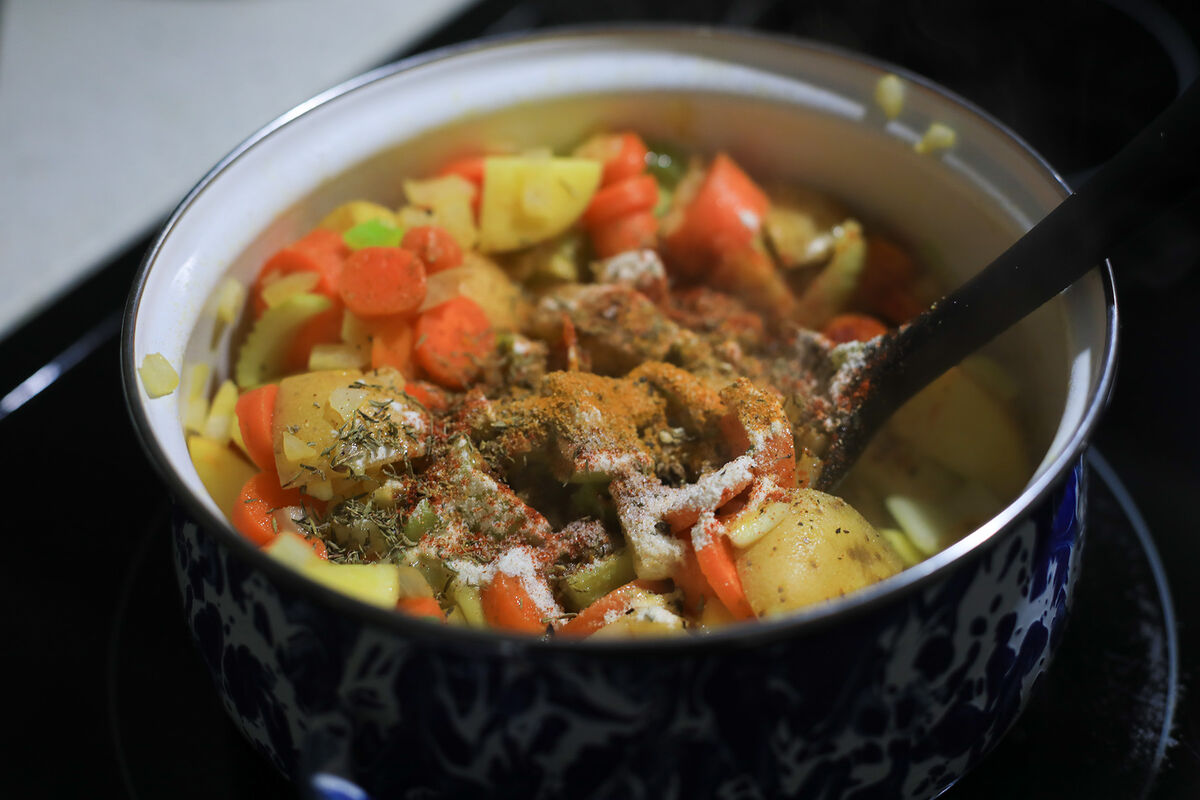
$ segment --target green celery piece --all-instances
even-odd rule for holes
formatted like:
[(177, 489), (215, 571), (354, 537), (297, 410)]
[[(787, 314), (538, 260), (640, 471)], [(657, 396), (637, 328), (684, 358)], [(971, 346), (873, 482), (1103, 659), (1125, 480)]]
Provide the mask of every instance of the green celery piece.
[(560, 586), (563, 598), (571, 611), (579, 611), (609, 592), (635, 579), (636, 575), (633, 563), (632, 552), (627, 548), (599, 560), (565, 576)]
[(357, 250), (369, 247), (394, 247), (399, 246), (403, 238), (405, 230), (394, 227), (378, 219), (370, 219), (352, 227), (343, 233), (343, 240), (351, 250)]
[(432, 505), (428, 500), (423, 498), (418, 503), (404, 524), (403, 533), (405, 538), (412, 542), (417, 542), (426, 533), (433, 528), (437, 521), (437, 516), (433, 509)]
[(290, 297), (276, 306), (267, 308), (255, 323), (241, 347), (234, 368), (234, 380), (241, 390), (253, 388), (283, 376), (286, 370), (284, 364), (288, 350), (296, 334), (306, 321), (330, 308), (331, 300), (323, 295), (308, 293), (300, 293)]

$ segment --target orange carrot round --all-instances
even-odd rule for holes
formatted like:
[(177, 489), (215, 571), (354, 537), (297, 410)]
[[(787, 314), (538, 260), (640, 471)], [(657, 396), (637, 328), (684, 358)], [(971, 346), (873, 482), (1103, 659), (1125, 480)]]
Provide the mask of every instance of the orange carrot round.
[(299, 272), (313, 272), (319, 275), (319, 279), (314, 291), (334, 299), (338, 298), (338, 286), (343, 265), (350, 252), (341, 235), (333, 231), (325, 229), (315, 229), (302, 238), (278, 251), (265, 262), (257, 277), (251, 293), (255, 315), (260, 315), (267, 307), (261, 295), (267, 277), (273, 274), (283, 276)]
[(611, 134), (599, 134), (590, 138), (576, 150), (576, 156), (603, 161), (601, 185), (605, 186), (645, 171), (648, 149), (640, 136), (631, 131)]
[(415, 329), (416, 339), (414, 354), (416, 362), (433, 381), (444, 387), (457, 390), (464, 389), (479, 373), (481, 361), (491, 353), (495, 344), (495, 334), (482, 308), (472, 300), (464, 296), (458, 296), (426, 311), (418, 318)]
[(263, 471), (250, 478), (244, 486), (233, 509), (232, 522), (236, 529), (256, 544), (263, 547), (278, 535), (278, 530), (272, 519), (272, 513), (275, 509), (302, 505), (305, 501), (298, 489), (282, 489), (274, 472)]
[(494, 627), (519, 632), (538, 634), (545, 632), (546, 625), (542, 621), (543, 613), (532, 600), (519, 577), (513, 576), (498, 572), (490, 584), (482, 588), (480, 598), (485, 618)]
[(424, 381), (410, 381), (405, 384), (404, 391), (432, 412), (443, 411), (449, 409), (449, 402), (439, 387)]
[(424, 265), (427, 274), (431, 274), (459, 266), (463, 260), (462, 249), (454, 238), (445, 228), (430, 225), (413, 227), (406, 232), (401, 243), (401, 247), (414, 253)]
[(581, 218), (584, 225), (589, 228), (594, 228), (621, 217), (653, 209), (658, 201), (658, 184), (652, 176), (645, 174), (638, 174), (617, 181), (601, 188), (593, 197)]
[(664, 243), (676, 268), (693, 275), (703, 272), (723, 255), (736, 252), (748, 246), (758, 232), (769, 205), (768, 197), (726, 154), (722, 153), (715, 157), (695, 196), (685, 209), (676, 227), (664, 236)]
[(399, 247), (367, 247), (356, 251), (348, 258), (343, 268), (339, 293), (347, 308), (360, 316), (381, 316), (414, 311), (424, 299), (426, 286), (424, 265), (412, 252)]
[(404, 316), (381, 318), (372, 328), (371, 357), (371, 365), (373, 369), (389, 366), (399, 371), (407, 377), (411, 377), (413, 370), (412, 358), (413, 340), (413, 326), (411, 320)]
[(605, 258), (627, 251), (654, 247), (657, 241), (658, 221), (651, 211), (644, 211), (611, 220), (590, 230), (593, 249), (598, 257)]
[(887, 332), (887, 327), (877, 319), (869, 315), (853, 313), (845, 313), (834, 316), (822, 329), (822, 333), (825, 337), (838, 344), (856, 341), (867, 341)]
[(717, 596), (734, 617), (738, 619), (751, 619), (755, 616), (745, 595), (733, 558), (730, 544), (722, 532), (720, 523), (711, 518), (699, 524), (704, 525), (702, 537), (704, 541), (695, 551), (697, 562), (707, 582)]
[(397, 603), (397, 609), (414, 616), (434, 618), (444, 622), (445, 615), (437, 600), (432, 597), (407, 597), (400, 599)]
[(341, 331), (344, 313), (341, 301), (337, 300), (330, 308), (312, 317), (303, 324), (292, 339), (285, 357), (285, 367), (289, 372), (306, 371), (313, 347), (319, 344), (334, 344), (341, 341)]
[(278, 392), (278, 384), (267, 384), (244, 393), (238, 398), (235, 409), (238, 425), (249, 455), (256, 466), (261, 470), (274, 476), (276, 472), (273, 438), (273, 426), (275, 402)]

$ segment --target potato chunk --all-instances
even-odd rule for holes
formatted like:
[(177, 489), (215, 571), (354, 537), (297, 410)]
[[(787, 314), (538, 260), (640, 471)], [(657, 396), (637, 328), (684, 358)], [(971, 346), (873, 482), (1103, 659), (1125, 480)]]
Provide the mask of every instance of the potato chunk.
[(736, 565), (747, 598), (756, 614), (761, 616), (791, 611), (825, 600), (841, 596), (895, 574), (903, 568), (903, 561), (883, 537), (851, 506), (839, 498), (810, 489), (800, 489), (790, 492), (788, 501), (778, 501), (787, 506), (780, 523), (737, 554)]
[(354, 370), (315, 372), (289, 377), (280, 382), (273, 425), (273, 439), (277, 471), (285, 488), (302, 487), (308, 494), (323, 500), (374, 488), (380, 482), (376, 473), (381, 465), (420, 458), (426, 453), (425, 435), (430, 424), (422, 407), (404, 392), (405, 378), (393, 369), (364, 373)]
[(599, 184), (601, 172), (601, 162), (588, 159), (563, 158), (490, 157), (485, 160), (485, 174), (480, 212), (479, 249), (484, 252), (503, 252), (523, 248), (551, 238), (567, 229), (582, 214)]

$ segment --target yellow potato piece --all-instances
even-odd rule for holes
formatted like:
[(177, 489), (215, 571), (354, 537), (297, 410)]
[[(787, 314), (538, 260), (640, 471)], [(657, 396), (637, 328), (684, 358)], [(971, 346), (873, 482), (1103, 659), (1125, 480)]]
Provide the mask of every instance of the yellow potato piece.
[(400, 579), (400, 567), (394, 563), (342, 564), (327, 561), (318, 557), (307, 542), (302, 537), (289, 533), (282, 533), (263, 548), (267, 553), (313, 580), (335, 590), (364, 602), (387, 608), (394, 608), (399, 597)]
[(394, 227), (397, 225), (395, 214), (385, 206), (370, 201), (358, 200), (340, 205), (332, 211), (319, 223), (318, 227), (332, 230), (338, 233), (343, 233), (361, 223), (373, 220), (378, 220)]
[(405, 229), (421, 225), (437, 225), (446, 229), (465, 252), (475, 248), (477, 235), (472, 199), (476, 190), (471, 182), (457, 174), (423, 180), (408, 180), (404, 182), (404, 191), (411, 205), (397, 211), (397, 220)]
[(588, 159), (561, 158), (490, 157), (485, 160), (485, 173), (480, 213), (479, 249), (484, 252), (503, 252), (523, 248), (554, 237), (572, 225), (586, 208), (599, 184), (601, 173), (601, 162)]
[(258, 470), (223, 443), (198, 435), (189, 435), (187, 439), (188, 450), (193, 464), (202, 482), (224, 515), (230, 518), (241, 490), (245, 484)]
[(939, 378), (911, 399), (894, 414), (888, 428), (923, 454), (958, 474), (978, 481), (1004, 500), (1010, 499), (1020, 491), (1030, 475), (1030, 460), (1024, 441), (1024, 434), (1013, 415), (1003, 403), (984, 390), (961, 369), (956, 367)]
[(900, 571), (904, 565), (901, 558), (875, 529), (844, 500), (809, 488), (791, 491), (783, 521), (736, 555), (736, 567), (749, 603), (757, 615), (784, 613), (843, 595), (874, 583)]
[(179, 384), (179, 378), (178, 374), (166, 358), (159, 353), (151, 353), (145, 357), (138, 372), (142, 380), (145, 391), (150, 398), (158, 398), (169, 394), (175, 390)]

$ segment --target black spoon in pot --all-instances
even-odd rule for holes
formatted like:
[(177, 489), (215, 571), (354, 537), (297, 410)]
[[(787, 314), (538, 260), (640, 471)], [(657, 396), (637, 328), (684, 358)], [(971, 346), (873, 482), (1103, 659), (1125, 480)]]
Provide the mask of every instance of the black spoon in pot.
[(833, 421), (834, 430), (815, 488), (828, 491), (840, 481), (884, 422), (910, 397), (966, 357), (1049, 300), (1101, 263), (1118, 243), (1200, 188), (1200, 82), (1194, 82), (1162, 114), (1062, 203), (972, 279), (936, 303), (909, 324), (871, 344), (866, 366), (852, 379), (863, 388), (854, 407), (843, 410)]

